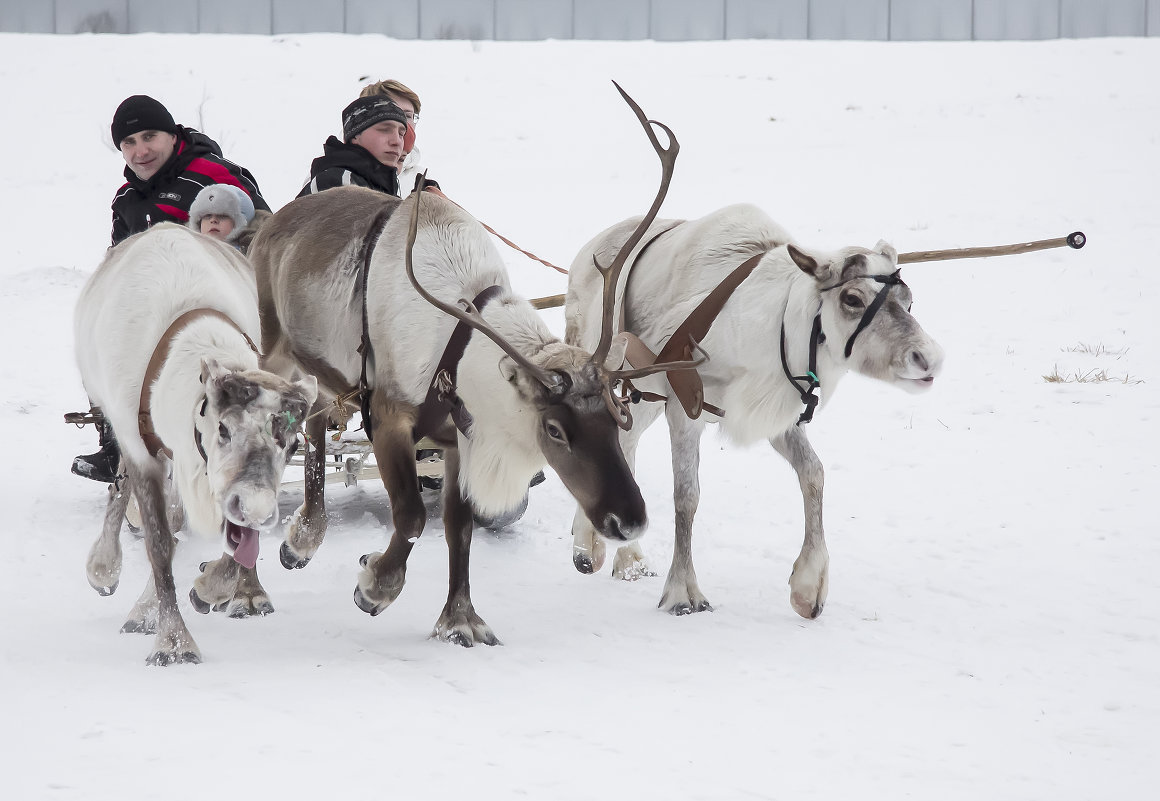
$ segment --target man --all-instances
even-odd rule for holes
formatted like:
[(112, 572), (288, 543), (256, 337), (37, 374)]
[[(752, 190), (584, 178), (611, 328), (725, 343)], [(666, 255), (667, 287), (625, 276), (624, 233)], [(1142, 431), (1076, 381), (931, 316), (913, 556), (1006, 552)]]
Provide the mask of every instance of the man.
[(423, 172), (420, 150), (415, 146), (417, 124), (422, 103), (416, 92), (395, 79), (387, 79), (365, 86), (360, 93), (360, 97), (385, 96), (397, 104), (402, 110), (407, 120), (408, 126), (403, 145), (403, 157), (397, 166), (400, 191), (409, 191), (415, 186), (418, 175)]
[(166, 106), (146, 95), (134, 95), (122, 102), (115, 112), (111, 127), (112, 140), (120, 149), (126, 164), (124, 174), (127, 182), (118, 190), (112, 204), (113, 220), (112, 245), (163, 220), (184, 224), (188, 219), (190, 207), (201, 188), (213, 184), (226, 184), (238, 187), (248, 195), (256, 209), (269, 211), (269, 206), (262, 197), (255, 180), (248, 170), (224, 158), (218, 144), (203, 133), (176, 124)]
[(398, 167), (404, 156), (404, 141), (410, 126), (404, 110), (388, 96), (379, 95), (357, 98), (342, 111), (343, 141), (331, 135), (324, 144), (324, 155), (312, 161), (309, 181), (299, 193), (298, 198), (344, 185), (358, 185), (395, 196), (399, 196)]

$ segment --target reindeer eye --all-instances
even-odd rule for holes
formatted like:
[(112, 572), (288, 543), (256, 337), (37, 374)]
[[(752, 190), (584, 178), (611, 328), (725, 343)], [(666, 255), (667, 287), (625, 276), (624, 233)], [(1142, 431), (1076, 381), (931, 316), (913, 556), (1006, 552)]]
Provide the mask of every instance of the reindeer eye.
[(566, 438), (562, 429), (555, 422), (549, 421), (545, 423), (545, 431), (552, 440), (563, 443), (566, 443)]
[(230, 432), (229, 431), (224, 424), (219, 422), (218, 430), (219, 438), (224, 442), (229, 442), (231, 438)]
[(855, 293), (847, 291), (842, 293), (840, 298), (843, 305), (853, 309), (863, 308), (865, 304)]

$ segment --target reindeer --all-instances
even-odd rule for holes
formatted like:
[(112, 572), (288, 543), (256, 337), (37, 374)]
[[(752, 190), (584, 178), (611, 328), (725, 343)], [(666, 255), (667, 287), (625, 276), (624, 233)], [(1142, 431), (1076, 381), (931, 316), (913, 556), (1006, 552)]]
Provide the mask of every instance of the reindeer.
[[(472, 606), (468, 578), (473, 506), (484, 515), (499, 514), (521, 501), (532, 476), (547, 463), (555, 470), (599, 533), (620, 542), (638, 538), (647, 524), (645, 504), (623, 455), (616, 431), (628, 420), (613, 384), (639, 373), (612, 369), (622, 363), (626, 341), (612, 342), (610, 306), (598, 343), (588, 350), (565, 344), (550, 332), (529, 302), (513, 293), (504, 264), (481, 224), (453, 203), (420, 189), (403, 202), (358, 187), (345, 187), (294, 200), (263, 226), (250, 251), (258, 279), (266, 366), (281, 373), (299, 367), (319, 377), (321, 394), (307, 426), (306, 489), (281, 552), (284, 567), (302, 568), (321, 545), (325, 524), (321, 459), (327, 404), (348, 405), (361, 384), (364, 426), (368, 424), (378, 467), (388, 494), (395, 529), (386, 551), (365, 554), (353, 597), (358, 608), (379, 615), (402, 592), (409, 553), (423, 529), (426, 517), (415, 470), (414, 442), (426, 434), (444, 447), (443, 519), (450, 556), (449, 593), (431, 636), (465, 646), (499, 641)], [(671, 175), (671, 158), (660, 193), (640, 230), (655, 216)], [(625, 95), (655, 146), (656, 138), (639, 108)], [(657, 365), (646, 370), (677, 369), (681, 365)]]
[[(83, 288), (75, 313), (75, 352), (85, 388), (113, 426), (122, 451), (120, 488), (110, 494), (101, 535), (90, 552), (87, 567), (89, 582), (104, 596), (116, 590), (121, 566), (119, 531), (130, 493), (137, 496), (152, 575), (121, 631), (155, 631), (155, 642), (147, 663), (155, 665), (201, 661), (201, 654), (178, 609), (172, 567), (174, 541), (166, 513), (165, 487), (170, 478), (193, 532), (223, 538), (224, 557), (199, 579), (200, 592), (217, 602), (228, 601), (239, 589), (260, 590), (253, 573), (259, 549), (259, 535), (277, 523), (277, 494), (284, 468), (297, 440), (298, 426), (318, 394), (313, 377), (294, 377), (291, 381), (259, 369), (259, 358), (251, 337), (259, 331), (256, 290), (250, 265), (233, 248), (183, 227), (165, 222), (114, 247)], [(190, 596), (198, 605), (199, 585)]]
[[(606, 229), (583, 247), (572, 265), (566, 299), (566, 342), (582, 348), (601, 337), (602, 284), (594, 263), (615, 254), (632, 262), (619, 287), (617, 301), (624, 328), (639, 336), (643, 345), (629, 351), (629, 362), (642, 367), (655, 358), (678, 358), (699, 344), (712, 358), (700, 370), (643, 379), (633, 395), (649, 400), (636, 413), (636, 424), (621, 437), (626, 457), (631, 465), (641, 433), (664, 412), (669, 426), (674, 474), (675, 552), (658, 607), (677, 615), (713, 609), (698, 585), (691, 553), (692, 526), (699, 499), (699, 441), (707, 421), (719, 422), (730, 439), (743, 444), (765, 438), (796, 470), (805, 505), (805, 539), (790, 576), (791, 606), (806, 619), (820, 615), (828, 592), (828, 556), (822, 524), (823, 468), (802, 427), (812, 416), (819, 387), (828, 401), (844, 373), (852, 370), (915, 392), (928, 391), (943, 362), (943, 352), (910, 314), (911, 292), (898, 275), (896, 249), (881, 241), (873, 250), (851, 246), (829, 254), (798, 247), (788, 233), (755, 207), (736, 204), (693, 221), (665, 220), (652, 222), (640, 246), (628, 237), (640, 223), (633, 218)], [(573, 519), (573, 563), (582, 574), (601, 569), (605, 546), (580, 508)], [(620, 547), (612, 568), (615, 576), (630, 579), (649, 572), (638, 543)]]

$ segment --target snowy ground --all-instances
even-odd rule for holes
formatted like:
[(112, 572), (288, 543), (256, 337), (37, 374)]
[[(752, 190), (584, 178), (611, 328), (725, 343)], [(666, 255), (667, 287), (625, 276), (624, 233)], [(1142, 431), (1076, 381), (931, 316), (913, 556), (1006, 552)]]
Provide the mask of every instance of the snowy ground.
[[(1159, 242), (1160, 108), (1160, 38), (1006, 43), (713, 42), (688, 44), (395, 42), (377, 37), (43, 36), (0, 35), (1, 136), (8, 150), (0, 184), (2, 387), (0, 422), (14, 448), (0, 476), (8, 553), (0, 659), (0, 789), (6, 799), (197, 799), (222, 795), (281, 797), (760, 799), (1094, 799), (1148, 796), (1160, 779), (1160, 530), (1154, 514), (1160, 406)], [(656, 159), (608, 80), (615, 78), (683, 144), (666, 216), (697, 216), (734, 201), (755, 201), (809, 246), (834, 247), (888, 239), (902, 251), (1004, 243), (1087, 232), (1087, 249), (906, 267), (918, 317), (948, 352), (947, 369), (930, 394), (915, 398), (852, 376), (809, 429), (825, 465), (832, 590), (823, 616), (807, 622), (790, 610), (786, 580), (801, 542), (801, 504), (792, 471), (767, 448), (739, 449), (707, 434), (695, 547), (699, 578), (716, 611), (677, 619), (656, 610), (663, 577), (625, 583), (573, 571), (568, 530), (573, 505), (555, 477), (532, 492), (530, 511), (509, 533), (476, 537), (473, 599), (506, 645), (465, 650), (426, 639), (445, 596), (446, 555), (435, 519), (412, 556), (406, 592), (386, 613), (372, 620), (351, 603), (358, 556), (384, 544), (385, 493), (374, 485), (332, 491), (328, 540), (306, 571), (285, 572), (277, 562), (277, 537), (265, 539), (259, 569), (278, 613), (244, 622), (182, 610), (207, 659), (201, 666), (147, 669), (148, 638), (116, 633), (148, 571), (140, 543), (128, 536), (121, 591), (101, 599), (85, 584), (84, 559), (103, 512), (104, 490), (67, 472), (73, 455), (92, 450), (94, 434), (61, 424), (61, 413), (86, 406), (71, 350), (72, 304), (107, 245), (110, 201), (123, 165), (107, 134), (113, 108), (129, 93), (151, 93), (252, 170), (275, 207), (290, 201), (364, 76), (401, 78), (423, 95), (420, 143), (432, 174), (453, 198), (525, 247), (563, 266), (595, 231), (645, 209), (655, 190)], [(639, 474), (653, 521), (644, 546), (662, 575), (671, 555), (672, 503), (665, 432), (659, 425), (644, 438)], [(505, 250), (516, 283), (529, 297), (564, 291), (563, 277)], [(183, 544), (176, 565), (180, 596), (216, 543)], [(1050, 383), (1048, 374), (1115, 380)]]

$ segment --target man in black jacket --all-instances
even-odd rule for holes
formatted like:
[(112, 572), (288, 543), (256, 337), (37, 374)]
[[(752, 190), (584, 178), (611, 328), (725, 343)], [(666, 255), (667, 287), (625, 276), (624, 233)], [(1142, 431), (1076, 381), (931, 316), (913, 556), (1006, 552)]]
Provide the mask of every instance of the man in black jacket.
[(409, 123), (403, 109), (387, 96), (378, 95), (358, 98), (342, 110), (343, 142), (331, 135), (324, 144), (324, 155), (311, 162), (310, 180), (299, 193), (299, 197), (346, 185), (358, 185), (395, 196), (399, 196), (398, 167), (404, 155), (404, 140)]
[(127, 182), (119, 189), (112, 203), (112, 245), (159, 222), (168, 221), (185, 224), (190, 207), (201, 188), (213, 184), (226, 184), (237, 186), (251, 198), (256, 209), (269, 211), (269, 206), (262, 197), (255, 180), (248, 170), (224, 158), (216, 142), (196, 130), (177, 125), (163, 104), (146, 95), (135, 95), (124, 100), (115, 112), (111, 127), (112, 140), (120, 149), (127, 165), (124, 174)]

